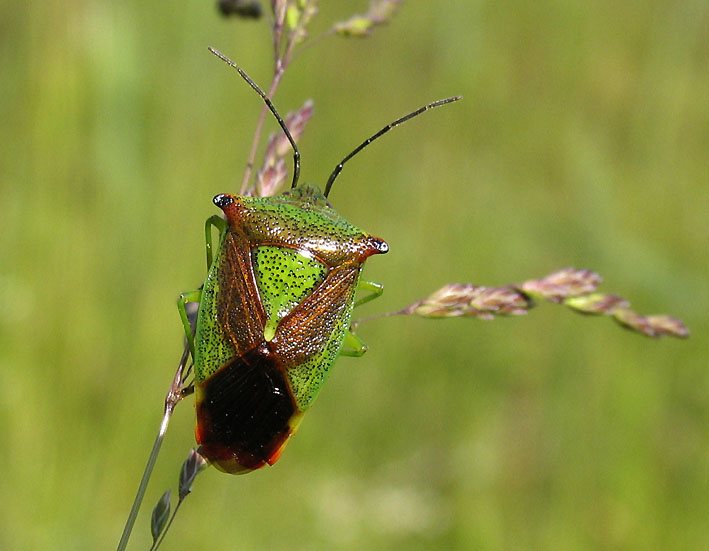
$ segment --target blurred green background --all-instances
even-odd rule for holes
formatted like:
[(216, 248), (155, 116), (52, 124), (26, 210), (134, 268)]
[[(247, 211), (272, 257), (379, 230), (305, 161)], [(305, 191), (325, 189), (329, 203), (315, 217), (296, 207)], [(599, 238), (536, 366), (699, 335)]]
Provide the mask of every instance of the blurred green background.
[[(605, 276), (604, 290), (626, 296), (641, 313), (675, 313), (693, 332), (689, 341), (654, 341), (622, 330), (607, 319), (587, 318), (544, 304), (523, 318), (493, 321), (396, 318), (366, 323), (359, 332), (371, 349), (363, 359), (343, 358), (278, 465), (240, 478), (209, 470), (197, 480), (164, 549), (479, 549), (484, 550), (709, 549), (709, 378), (707, 369), (709, 201), (709, 5), (703, 0), (629, 2), (407, 1), (392, 23), (365, 40), (331, 37), (303, 52), (287, 73), (274, 101), (284, 114), (312, 97), (316, 111), (301, 142), (304, 178), (321, 184), (341, 157), (383, 124), (426, 102), (457, 93), (466, 99), (397, 128), (347, 166), (330, 197), (336, 208), (353, 223), (389, 241), (391, 253), (368, 262), (366, 275), (386, 286), (384, 297), (363, 307), (362, 315), (397, 309), (451, 281), (496, 285), (542, 276), (562, 266), (590, 267)], [(0, 362), (4, 384), (0, 397), (0, 549), (115, 549), (161, 416), (162, 400), (181, 352), (183, 337), (174, 301), (180, 291), (196, 288), (204, 276), (203, 220), (216, 212), (210, 198), (218, 192), (237, 192), (261, 104), (251, 89), (205, 49), (211, 44), (235, 59), (264, 87), (271, 81), (271, 45), (268, 24), (220, 19), (211, 0), (168, 3), (75, 1), (4, 2), (0, 8)], [(129, 549), (148, 549), (150, 509), (162, 492), (176, 483), (179, 467), (193, 441), (193, 407), (190, 399), (178, 408)], [(368, 6), (361, 2), (323, 2), (312, 35)]]

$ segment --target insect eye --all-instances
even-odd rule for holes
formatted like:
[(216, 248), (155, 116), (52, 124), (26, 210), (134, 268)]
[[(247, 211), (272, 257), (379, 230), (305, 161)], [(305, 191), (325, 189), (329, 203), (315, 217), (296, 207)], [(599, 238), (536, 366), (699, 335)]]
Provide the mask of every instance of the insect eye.
[(371, 238), (370, 243), (380, 254), (384, 254), (388, 252), (389, 248), (388, 244), (384, 240), (377, 238)]
[(216, 206), (223, 209), (229, 205), (231, 205), (234, 201), (233, 197), (227, 194), (219, 194), (213, 198), (213, 201)]

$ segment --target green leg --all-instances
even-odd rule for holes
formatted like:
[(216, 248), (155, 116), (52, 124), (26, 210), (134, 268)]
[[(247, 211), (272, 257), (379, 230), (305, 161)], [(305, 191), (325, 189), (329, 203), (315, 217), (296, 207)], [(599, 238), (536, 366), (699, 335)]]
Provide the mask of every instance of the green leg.
[[(185, 305), (192, 302), (201, 302), (201, 289), (181, 294), (178, 300), (178, 307), (191, 354), (194, 360), (194, 338), (186, 310)], [(210, 269), (213, 259), (212, 235), (211, 226), (216, 227), (222, 235), (226, 228), (226, 221), (215, 214), (205, 222), (205, 239), (208, 271)], [(357, 357), (361, 356), (367, 351), (367, 347), (361, 339), (349, 330), (345, 337), (341, 354), (346, 356)], [(356, 307), (375, 299), (383, 293), (383, 285), (378, 283), (365, 280), (360, 280), (356, 289), (370, 291), (368, 295), (356, 301), (354, 305)]]
[(359, 280), (357, 287), (357, 291), (363, 290), (371, 293), (358, 300), (354, 303), (354, 307), (357, 307), (368, 302), (377, 298), (382, 294), (384, 289), (383, 285), (375, 282), (364, 280)]
[(181, 293), (178, 299), (177, 304), (178, 310), (180, 314), (189, 348), (194, 361), (195, 353), (194, 337), (186, 310), (186, 304), (195, 302), (199, 303), (201, 299), (202, 290), (198, 289), (190, 292)]
[[(350, 330), (346, 334), (340, 354), (344, 356), (359, 357), (363, 355), (367, 350), (366, 344), (354, 333)], [(369, 294), (358, 300), (354, 304), (354, 308), (377, 298), (383, 293), (383, 285), (375, 282), (364, 280), (360, 280), (357, 286), (357, 291), (369, 291)]]
[[(202, 299), (202, 289), (199, 289), (181, 294), (177, 301), (177, 309), (180, 314), (180, 318), (185, 331), (185, 336), (192, 355), (192, 360), (194, 360), (194, 336), (185, 305), (192, 302), (199, 303)], [(212, 266), (212, 261), (214, 257), (212, 243), (212, 225), (219, 230), (219, 237), (220, 241), (226, 230), (226, 220), (216, 215), (210, 216), (204, 224), (204, 242), (207, 253), (207, 272)]]
[(355, 334), (349, 331), (346, 334), (340, 353), (342, 356), (358, 357), (362, 356), (367, 350), (366, 344)]
[(227, 224), (224, 219), (217, 215), (213, 215), (206, 220), (205, 225), (205, 238), (207, 262), (207, 270), (209, 271), (211, 267), (213, 258), (212, 235), (212, 225), (220, 232), (220, 240), (226, 229)]
[[(202, 290), (198, 289), (180, 294), (177, 304), (191, 355), (194, 361), (195, 353), (194, 335), (189, 320), (186, 309), (186, 304), (191, 303), (199, 303), (201, 300)], [(227, 222), (217, 214), (208, 218), (205, 223), (205, 242), (207, 262), (207, 271), (211, 268), (213, 257), (212, 232), (212, 227), (215, 227), (220, 233), (220, 241), (226, 230)]]

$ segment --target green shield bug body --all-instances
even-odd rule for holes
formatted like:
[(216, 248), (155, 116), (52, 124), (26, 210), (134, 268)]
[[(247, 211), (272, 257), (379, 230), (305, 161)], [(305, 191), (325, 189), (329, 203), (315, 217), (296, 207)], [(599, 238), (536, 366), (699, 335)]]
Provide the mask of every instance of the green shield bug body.
[[(206, 224), (208, 274), (202, 289), (181, 295), (178, 305), (194, 362), (197, 422), (196, 437), (202, 454), (219, 469), (231, 473), (244, 473), (275, 462), (320, 389), (338, 355), (360, 356), (367, 348), (349, 329), (353, 308), (382, 294), (382, 286), (359, 278), (367, 257), (389, 251), (386, 242), (353, 226), (328, 204), (326, 198), (345, 162), (388, 130), (431, 108), (460, 99), (450, 98), (429, 104), (383, 128), (342, 160), (331, 174), (323, 193), (311, 183), (298, 186), (299, 153), (291, 134), (268, 97), (233, 63), (215, 50), (211, 51), (235, 68), (268, 105), (294, 149), (294, 172), (291, 190), (274, 197), (243, 197), (220, 193), (213, 200), (226, 217), (212, 216)], [(186, 302), (199, 302), (196, 330), (193, 337), (185, 307)], [(211, 236), (212, 225), (220, 231), (219, 246), (212, 255)], [(358, 289), (370, 293), (355, 301)]]

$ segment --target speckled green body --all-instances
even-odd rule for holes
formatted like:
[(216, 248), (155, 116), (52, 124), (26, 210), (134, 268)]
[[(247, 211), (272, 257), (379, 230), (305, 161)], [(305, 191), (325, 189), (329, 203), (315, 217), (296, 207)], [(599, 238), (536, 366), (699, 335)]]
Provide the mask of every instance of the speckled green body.
[(305, 184), (289, 192), (270, 198), (219, 195), (214, 201), (224, 212), (228, 221), (202, 291), (196, 331), (194, 360), (197, 416), (197, 438), (206, 456), (220, 468), (229, 472), (244, 472), (275, 461), (289, 438), (295, 431), (304, 411), (311, 405), (342, 348), (350, 323), (355, 293), (364, 261), (373, 254), (386, 252), (388, 248), (384, 241), (363, 232), (348, 222), (328, 205), (318, 188)]

